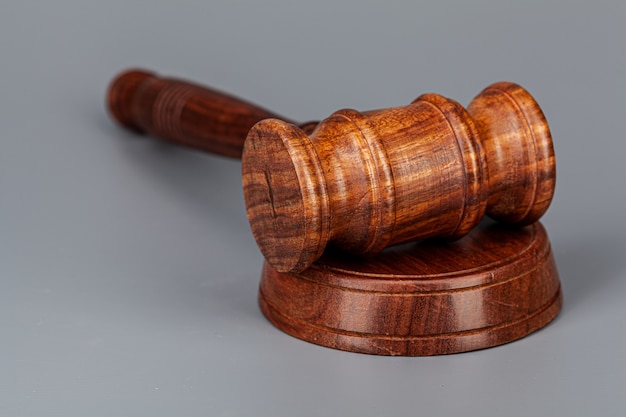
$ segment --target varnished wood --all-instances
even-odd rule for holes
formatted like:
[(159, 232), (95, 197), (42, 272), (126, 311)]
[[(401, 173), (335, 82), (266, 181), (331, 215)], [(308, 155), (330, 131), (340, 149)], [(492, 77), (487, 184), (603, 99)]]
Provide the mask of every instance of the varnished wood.
[(386, 247), (409, 241), (433, 237), (460, 238), (479, 223), (485, 212), (495, 219), (522, 226), (537, 221), (550, 205), (555, 185), (555, 162), (551, 136), (546, 120), (539, 106), (528, 92), (516, 84), (501, 82), (489, 86), (474, 99), (466, 110), (457, 102), (435, 94), (424, 94), (408, 106), (364, 112), (341, 110), (321, 122), (310, 136), (291, 123), (275, 119), (261, 121), (252, 128), (245, 143), (242, 159), (244, 196), (251, 228), (260, 249), (269, 263), (279, 272), (300, 272), (310, 266), (330, 246), (370, 257)]
[[(554, 157), (547, 122), (529, 93), (512, 83), (498, 83), (484, 90), (465, 110), (454, 101), (432, 94), (421, 96), (411, 106), (361, 113), (351, 110), (339, 111), (313, 131), (314, 122), (297, 127), (274, 119), (256, 124), (247, 141), (243, 167), (245, 192), (252, 229), (266, 257), (258, 298), (263, 314), (280, 329), (303, 340), (332, 348), (371, 354), (417, 356), (455, 353), (485, 348), (516, 340), (546, 325), (559, 313), (562, 301), (559, 279), (546, 232), (539, 223), (517, 229), (485, 222), (458, 241), (431, 240), (387, 248), (381, 255), (367, 260), (333, 250), (333, 246), (362, 254), (373, 254), (388, 246), (410, 239), (433, 236), (460, 237), (474, 227), (485, 211), (495, 218), (519, 225), (532, 223), (548, 208), (554, 187)], [(152, 133), (174, 142), (230, 156), (238, 156), (248, 128), (271, 113), (228, 95), (180, 81), (157, 78), (148, 73), (136, 71), (121, 75), (110, 88), (109, 101), (113, 115), (127, 127)]]
[[(240, 159), (244, 141), (249, 130), (256, 122), (269, 118), (278, 118), (288, 120), (263, 108), (222, 92), (186, 81), (159, 77), (152, 72), (141, 70), (129, 70), (118, 75), (111, 84), (108, 90), (107, 100), (109, 109), (114, 118), (122, 125), (138, 132), (147, 132), (167, 141), (221, 155)], [(317, 122), (308, 122), (299, 125), (304, 131), (311, 132)]]
[(310, 268), (297, 274), (279, 273), (266, 261), (263, 271), (259, 299), (262, 311), (271, 322), (286, 333), (309, 342), (337, 349), (370, 354), (417, 356), (457, 353), (490, 347), (513, 341), (532, 333), (554, 319), (560, 310), (562, 302), (560, 282), (546, 231), (539, 222), (519, 229), (511, 228), (492, 222), (484, 222), (465, 237), (455, 242), (427, 241), (390, 248), (378, 256), (366, 261), (340, 253), (327, 253)]
[(312, 264), (329, 245), (367, 256), (378, 253), (385, 247), (412, 240), (434, 237), (459, 238), (477, 224), (485, 212), (495, 219), (519, 225), (529, 224), (540, 218), (550, 203), (554, 189), (555, 163), (549, 128), (539, 106), (528, 92), (513, 83), (497, 83), (487, 88), (470, 103), (467, 111), (454, 101), (435, 94), (424, 94), (408, 106), (359, 113), (353, 110), (338, 111), (320, 124), (309, 122), (296, 127), (293, 123), (262, 108), (218, 91), (183, 81), (157, 77), (148, 71), (134, 70), (119, 75), (110, 87), (108, 99), (111, 112), (120, 123), (135, 130), (146, 131), (173, 142), (228, 156), (239, 156), (247, 133), (250, 128), (243, 160), (243, 181), (248, 215), (253, 233), (263, 254), (278, 271), (299, 272)]

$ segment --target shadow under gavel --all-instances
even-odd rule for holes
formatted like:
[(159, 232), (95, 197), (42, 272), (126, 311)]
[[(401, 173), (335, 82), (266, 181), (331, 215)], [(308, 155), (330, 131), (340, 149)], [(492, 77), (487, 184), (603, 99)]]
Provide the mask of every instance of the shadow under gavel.
[(257, 106), (223, 93), (182, 81), (160, 78), (143, 71), (130, 71), (117, 76), (107, 94), (111, 113), (123, 126), (153, 134), (169, 141), (223, 155), (242, 158), (243, 188), (249, 222), (258, 246), (270, 265), (280, 272), (300, 272), (317, 260), (328, 245), (364, 256), (375, 255), (388, 246), (431, 237), (460, 238), (478, 224), (485, 213), (496, 220), (519, 225), (531, 224), (543, 215), (552, 200), (556, 177), (554, 151), (548, 124), (539, 106), (528, 92), (516, 84), (503, 81), (487, 87), (465, 108), (455, 101), (436, 94), (424, 94), (407, 106), (363, 112), (340, 110), (319, 123), (311, 122), (298, 125)]

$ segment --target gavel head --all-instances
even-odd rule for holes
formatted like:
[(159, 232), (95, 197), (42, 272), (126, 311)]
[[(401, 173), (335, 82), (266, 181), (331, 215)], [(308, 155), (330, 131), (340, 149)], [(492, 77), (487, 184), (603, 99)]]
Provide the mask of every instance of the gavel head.
[(479, 223), (485, 212), (495, 219), (513, 224), (525, 225), (536, 221), (547, 209), (552, 198), (555, 182), (555, 160), (549, 128), (541, 110), (531, 95), (518, 85), (501, 82), (486, 88), (472, 101), (467, 110), (454, 101), (435, 94), (422, 95), (408, 106), (365, 112), (341, 110), (322, 121), (309, 136), (294, 125), (275, 119), (262, 120), (250, 130), (244, 146), (242, 161), (244, 195), (250, 225), (260, 250), (271, 265), (280, 272), (300, 272), (319, 258), (328, 245), (366, 256), (376, 254), (388, 246), (436, 236), (454, 238), (463, 236)]

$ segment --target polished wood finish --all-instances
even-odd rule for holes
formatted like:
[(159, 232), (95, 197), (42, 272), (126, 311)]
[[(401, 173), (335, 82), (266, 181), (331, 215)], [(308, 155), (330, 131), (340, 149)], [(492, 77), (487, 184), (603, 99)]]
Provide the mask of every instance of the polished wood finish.
[(487, 87), (472, 101), (467, 110), (453, 100), (434, 94), (423, 94), (408, 106), (364, 112), (341, 110), (324, 120), (308, 135), (293, 124), (275, 119), (262, 120), (252, 128), (245, 143), (242, 158), (244, 195), (251, 228), (260, 249), (273, 268), (280, 272), (301, 272), (318, 259), (329, 245), (350, 252), (367, 256), (377, 254), (386, 247), (409, 241), (433, 237), (460, 238), (479, 223), (485, 212), (495, 219), (522, 226), (537, 221), (550, 205), (555, 185), (555, 162), (552, 141), (547, 122), (537, 103), (527, 91), (514, 83), (502, 82)]
[[(167, 141), (212, 153), (240, 159), (244, 141), (249, 130), (258, 121), (269, 118), (276, 118), (295, 123), (263, 108), (222, 92), (185, 81), (175, 79), (158, 77), (152, 72), (141, 70), (128, 70), (118, 75), (109, 86), (107, 97), (108, 107), (113, 117), (122, 125), (138, 132), (147, 132)], [(299, 125), (304, 131), (311, 132), (317, 122), (308, 122)]]
[(228, 156), (238, 157), (246, 140), (243, 158), (243, 184), (248, 216), (258, 246), (270, 264), (280, 272), (299, 272), (311, 265), (329, 245), (366, 256), (374, 255), (386, 247), (408, 241), (433, 237), (459, 238), (469, 232), (485, 214), (508, 223), (524, 225), (538, 220), (549, 206), (555, 186), (555, 163), (551, 137), (544, 115), (532, 96), (517, 84), (502, 82), (488, 87), (473, 100), (466, 110), (457, 102), (435, 94), (422, 95), (408, 106), (360, 113), (354, 110), (340, 110), (320, 124), (309, 122), (299, 126), (258, 106), (218, 91), (183, 81), (158, 77), (148, 71), (132, 70), (121, 74), (110, 85), (108, 100), (111, 113), (123, 125), (135, 130), (149, 132), (169, 141)]
[(337, 349), (370, 354), (416, 356), (449, 354), (491, 347), (519, 339), (546, 325), (556, 317), (562, 305), (561, 286), (546, 231), (539, 222), (522, 228), (512, 228), (492, 222), (484, 222), (465, 237), (455, 242), (427, 241), (390, 248), (378, 256), (368, 260), (347, 256), (343, 253), (327, 253), (310, 268), (297, 274), (279, 273), (267, 261), (263, 269), (259, 300), (262, 311), (271, 322), (286, 333), (309, 342)]
[[(258, 300), (265, 316), (280, 329), (300, 339), (328, 347), (367, 354), (418, 356), (456, 353), (485, 348), (516, 340), (548, 324), (560, 311), (562, 298), (559, 279), (545, 229), (536, 221), (549, 206), (554, 188), (554, 157), (548, 125), (537, 104), (527, 92), (513, 83), (499, 83), (486, 88), (465, 110), (458, 103), (434, 94), (425, 94), (408, 106), (362, 113), (342, 109), (316, 127), (316, 122), (296, 126), (261, 108), (218, 91), (176, 80), (159, 78), (145, 71), (129, 71), (116, 78), (109, 91), (109, 107), (116, 120), (130, 128), (151, 133), (176, 143), (228, 156), (239, 157), (246, 136), (243, 170), (244, 191), (251, 227), (265, 257)], [(485, 220), (472, 231), (485, 212), (496, 219), (526, 227), (513, 228)], [(436, 236), (461, 238), (457, 240), (424, 240), (418, 243), (398, 245), (404, 241)], [(385, 249), (379, 256), (367, 259), (344, 252), (372, 255)]]

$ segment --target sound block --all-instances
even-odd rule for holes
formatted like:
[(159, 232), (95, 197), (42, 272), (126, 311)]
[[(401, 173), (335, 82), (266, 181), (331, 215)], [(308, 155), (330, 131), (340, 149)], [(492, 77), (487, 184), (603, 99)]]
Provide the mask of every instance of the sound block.
[(492, 347), (519, 339), (543, 327), (555, 318), (562, 306), (561, 286), (546, 231), (539, 222), (523, 228), (511, 228), (491, 222), (484, 222), (464, 238), (453, 242), (426, 241), (389, 249), (377, 256), (366, 260), (339, 253), (327, 253), (311, 267), (297, 274), (279, 273), (266, 262), (263, 269), (259, 295), (260, 306), (264, 314), (276, 327), (293, 336), (315, 344), (347, 351), (381, 355), (423, 356), (457, 353)]

